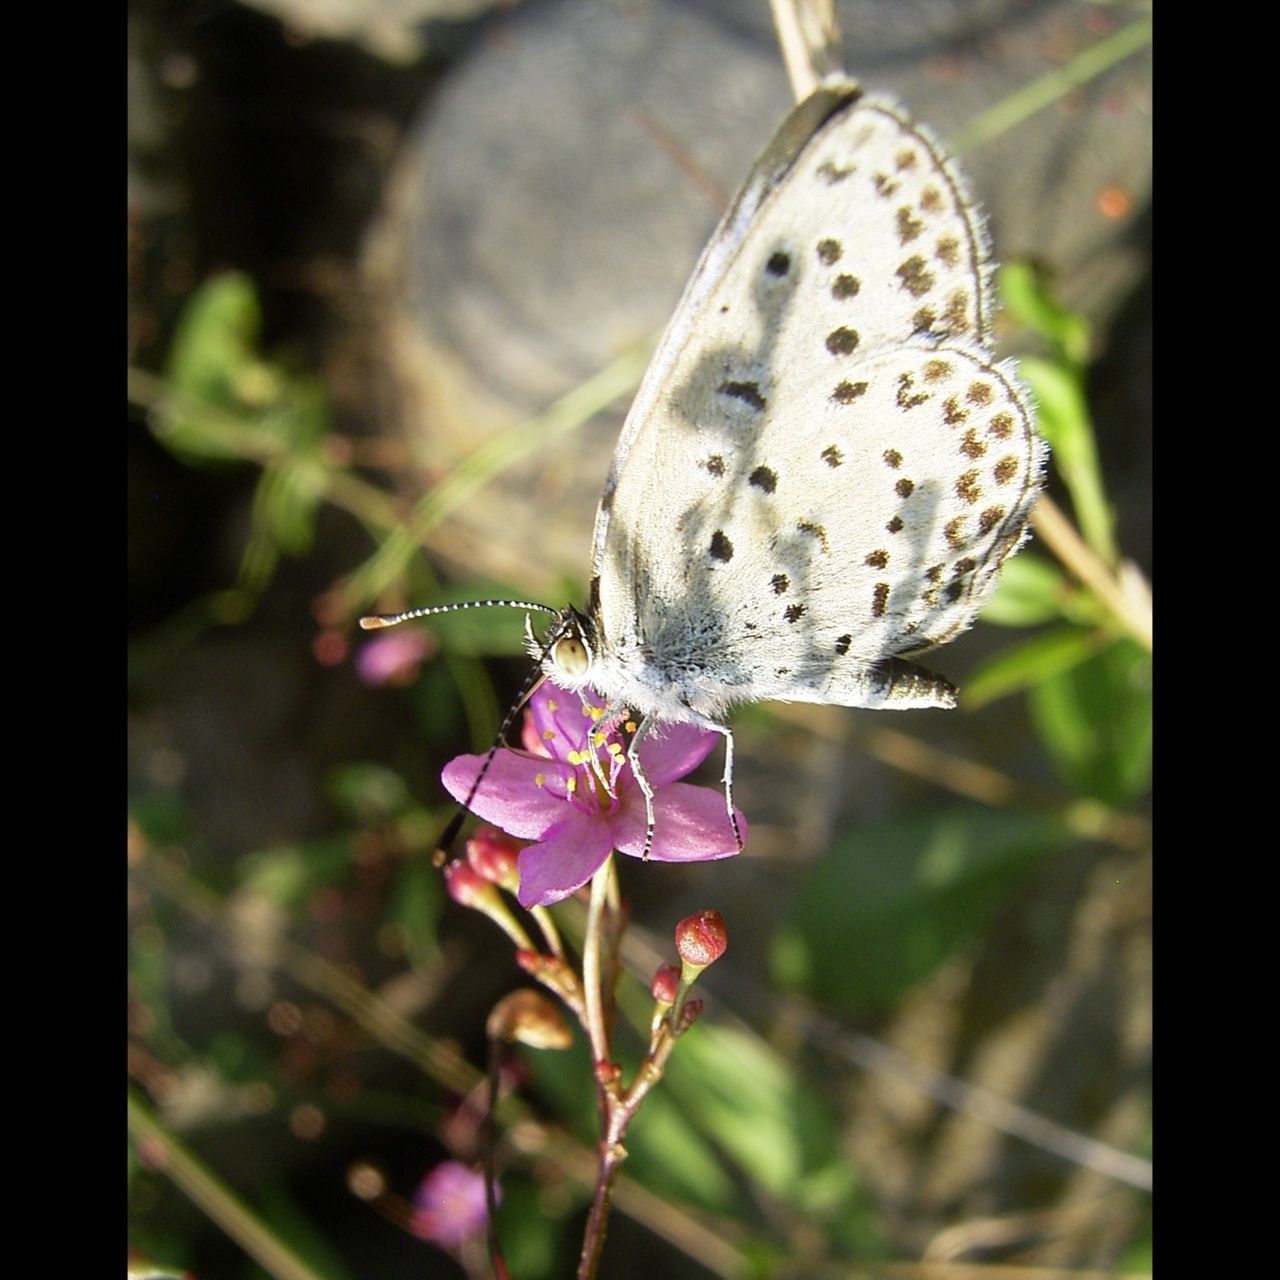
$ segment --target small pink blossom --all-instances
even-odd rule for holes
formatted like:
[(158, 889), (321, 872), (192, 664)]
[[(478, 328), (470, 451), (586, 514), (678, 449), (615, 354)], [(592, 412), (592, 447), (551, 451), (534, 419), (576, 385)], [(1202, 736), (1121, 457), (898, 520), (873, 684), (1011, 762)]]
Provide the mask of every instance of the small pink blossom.
[[(589, 689), (572, 694), (545, 681), (529, 702), (522, 734), (523, 750), (499, 750), (469, 804), (473, 811), (517, 838), (536, 841), (519, 853), (519, 900), (524, 907), (548, 905), (568, 896), (591, 878), (614, 850), (637, 858), (643, 854), (646, 831), (645, 801), (626, 758), (626, 746), (617, 732), (607, 733), (602, 744), (589, 742), (604, 705)], [(649, 858), (659, 862), (701, 861), (731, 856), (739, 851), (721, 791), (677, 781), (698, 766), (715, 746), (720, 735), (688, 724), (664, 724), (643, 740), (637, 754), (654, 793), (655, 831)], [(450, 795), (465, 803), (485, 757), (465, 754), (449, 762), (441, 777)], [(602, 787), (590, 760), (594, 751), (609, 787)], [(748, 830), (744, 816), (735, 811), (744, 841)]]
[(414, 1235), (449, 1249), (455, 1249), (468, 1240), (486, 1232), (488, 1222), (484, 1176), (455, 1161), (446, 1161), (435, 1167), (423, 1180), (415, 1196), (411, 1226)]
[(357, 674), (363, 683), (373, 686), (409, 684), (413, 681), (423, 660), (431, 654), (434, 648), (434, 641), (428, 632), (410, 627), (383, 632), (359, 649), (355, 658)]

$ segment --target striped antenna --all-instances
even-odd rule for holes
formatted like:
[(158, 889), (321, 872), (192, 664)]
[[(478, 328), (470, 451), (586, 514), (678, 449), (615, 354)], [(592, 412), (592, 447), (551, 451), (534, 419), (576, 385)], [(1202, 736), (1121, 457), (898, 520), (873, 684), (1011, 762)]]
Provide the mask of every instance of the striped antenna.
[(549, 606), (536, 602), (496, 599), (483, 600), (458, 602), (442, 605), (421, 607), (393, 614), (381, 615), (364, 615), (359, 620), (359, 625), (362, 629), (369, 630), (385, 628), (416, 618), (462, 610), (486, 607), (505, 607), (536, 611), (555, 617), (559, 611)]

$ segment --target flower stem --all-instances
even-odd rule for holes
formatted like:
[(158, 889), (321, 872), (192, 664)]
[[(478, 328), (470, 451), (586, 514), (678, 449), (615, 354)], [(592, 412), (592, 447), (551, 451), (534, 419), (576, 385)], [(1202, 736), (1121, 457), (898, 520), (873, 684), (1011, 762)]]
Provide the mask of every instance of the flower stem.
[(603, 917), (612, 868), (612, 855), (592, 877), (586, 927), (583, 945), (583, 981), (586, 1015), (586, 1029), (589, 1036), (594, 1063), (599, 1064), (608, 1061), (609, 1048), (603, 1005), (603, 994), (601, 982), (601, 953)]
[(534, 906), (530, 913), (540, 928), (545, 942), (550, 952), (560, 960), (564, 960), (565, 956), (563, 944), (558, 929), (550, 912), (546, 907)]
[(608, 1025), (606, 1020), (601, 951), (607, 946), (611, 962), (616, 955), (616, 923), (618, 913), (609, 900), (617, 896), (611, 855), (592, 878), (583, 948), (583, 982), (586, 1011), (586, 1024), (594, 1065), (601, 1130), (595, 1191), (585, 1231), (577, 1280), (592, 1280), (596, 1276), (606, 1233), (613, 1185), (626, 1154), (618, 1125), (618, 1081), (616, 1071), (611, 1068)]

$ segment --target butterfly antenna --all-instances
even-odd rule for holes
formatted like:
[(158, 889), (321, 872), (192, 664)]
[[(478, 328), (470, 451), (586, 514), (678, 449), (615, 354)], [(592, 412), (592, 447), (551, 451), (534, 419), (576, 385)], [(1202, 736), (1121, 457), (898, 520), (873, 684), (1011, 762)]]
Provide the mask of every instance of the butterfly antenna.
[(505, 607), (540, 612), (554, 617), (559, 611), (542, 603), (501, 599), (487, 599), (483, 600), (457, 602), (449, 604), (416, 608), (393, 614), (378, 614), (361, 616), (359, 626), (365, 630), (380, 629), (396, 625), (402, 622), (422, 617), (469, 609), (488, 607)]

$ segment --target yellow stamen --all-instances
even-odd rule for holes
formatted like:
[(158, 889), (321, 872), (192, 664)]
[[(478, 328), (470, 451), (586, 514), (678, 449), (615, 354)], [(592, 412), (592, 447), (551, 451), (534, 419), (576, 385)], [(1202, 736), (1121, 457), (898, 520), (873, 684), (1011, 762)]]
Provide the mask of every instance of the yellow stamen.
[(535, 775), (535, 785), (540, 788), (544, 786), (545, 782), (545, 775), (541, 773)]
[(547, 706), (552, 713), (558, 711), (558, 705), (554, 699), (548, 699)]
[(567, 781), (566, 786), (567, 792), (571, 794), (577, 791), (577, 780), (575, 776), (570, 776)]
[(615, 757), (619, 756), (622, 752), (623, 749), (620, 743), (614, 742), (609, 744), (607, 749), (609, 754)]
[(545, 730), (541, 736), (544, 741), (551, 741), (555, 739), (556, 735), (555, 730)]
[(624, 726), (626, 731), (630, 734), (634, 734), (637, 730), (638, 726), (633, 720), (628, 720)]

